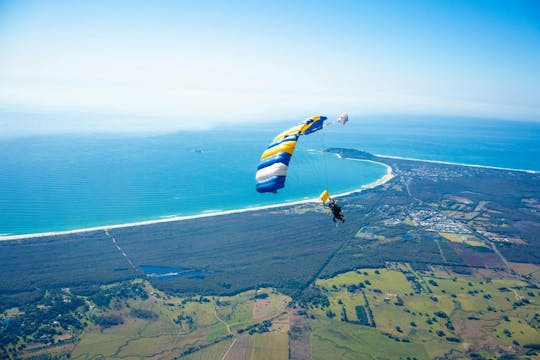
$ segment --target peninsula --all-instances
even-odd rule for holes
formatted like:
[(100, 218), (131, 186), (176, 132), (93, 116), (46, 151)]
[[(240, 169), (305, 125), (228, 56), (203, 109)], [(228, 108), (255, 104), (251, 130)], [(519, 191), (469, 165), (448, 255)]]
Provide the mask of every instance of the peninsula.
[[(383, 182), (339, 197), (348, 221), (336, 227), (320, 204), (310, 201), (226, 214), (20, 239), (0, 241), (0, 263), (4, 264), (0, 279), (0, 326), (3, 354), (9, 357), (36, 354), (71, 354), (72, 358), (136, 354), (157, 358), (200, 356), (223, 359), (238, 359), (250, 352), (274, 349), (284, 357), (320, 359), (329, 354), (377, 353), (383, 358), (395, 358), (408, 353), (417, 358), (517, 355), (533, 354), (539, 348), (540, 322), (540, 237), (540, 173), (440, 163), (377, 156), (353, 149), (327, 149), (341, 157), (384, 163), (390, 170)], [(118, 346), (106, 349), (90, 345), (101, 335), (119, 339)], [(24, 325), (41, 320), (39, 328)]]

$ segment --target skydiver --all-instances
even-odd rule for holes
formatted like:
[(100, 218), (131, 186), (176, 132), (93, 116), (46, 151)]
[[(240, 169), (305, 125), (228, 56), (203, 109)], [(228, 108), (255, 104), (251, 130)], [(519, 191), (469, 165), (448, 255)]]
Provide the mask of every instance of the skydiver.
[(333, 221), (337, 226), (337, 222), (336, 219), (340, 220), (343, 224), (345, 221), (345, 219), (342, 213), (342, 209), (340, 205), (332, 198), (329, 198), (327, 205), (333, 216)]

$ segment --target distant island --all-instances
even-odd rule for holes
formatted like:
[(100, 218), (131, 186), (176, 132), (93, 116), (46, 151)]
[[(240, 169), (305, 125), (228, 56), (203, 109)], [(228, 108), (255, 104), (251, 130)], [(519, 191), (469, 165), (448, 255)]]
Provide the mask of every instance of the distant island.
[(0, 241), (0, 260), (3, 270), (0, 276), (0, 356), (7, 358), (74, 358), (114, 357), (254, 359), (267, 352), (277, 359), (325, 359), (333, 357), (376, 358), (482, 358), (538, 356), (540, 344), (540, 174), (533, 172), (385, 157), (353, 149), (332, 148), (325, 150), (344, 158), (380, 162), (392, 170), (379, 184), (338, 197), (348, 221), (336, 227), (318, 202), (309, 201), (213, 216), (194, 217), (181, 220), (4, 241)]

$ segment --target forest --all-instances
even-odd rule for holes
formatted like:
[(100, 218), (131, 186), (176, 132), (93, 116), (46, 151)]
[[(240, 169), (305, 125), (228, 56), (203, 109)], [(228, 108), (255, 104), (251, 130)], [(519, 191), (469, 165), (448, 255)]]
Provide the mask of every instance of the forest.
[[(466, 273), (468, 268), (482, 268), (505, 269), (508, 262), (540, 264), (540, 248), (538, 212), (540, 193), (540, 174), (382, 158), (351, 149), (328, 149), (345, 157), (364, 158), (385, 163), (392, 167), (395, 177), (383, 186), (339, 198), (347, 218), (346, 223), (336, 227), (321, 205), (314, 203), (205, 218), (74, 234), (0, 242), (0, 260), (4, 270), (0, 275), (0, 310), (40, 299), (47, 289), (71, 288), (75, 294), (91, 295), (100, 285), (124, 280), (147, 277), (140, 266), (154, 266), (189, 269), (185, 276), (174, 278), (150, 278), (155, 287), (176, 295), (229, 295), (262, 286), (274, 287), (295, 299), (319, 276), (327, 277), (360, 267), (384, 267), (387, 262), (407, 262), (419, 270), (431, 265), (445, 265)], [(126, 255), (119, 252), (116, 243)]]

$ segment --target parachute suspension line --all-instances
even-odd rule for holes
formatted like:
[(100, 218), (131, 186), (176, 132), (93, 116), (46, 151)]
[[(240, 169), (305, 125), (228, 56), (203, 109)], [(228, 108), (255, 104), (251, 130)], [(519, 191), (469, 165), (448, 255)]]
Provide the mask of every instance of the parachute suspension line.
[(305, 176), (300, 178), (298, 181), (302, 186), (308, 186), (316, 189), (313, 195), (316, 196), (319, 194), (319, 186), (327, 186), (328, 180), (326, 162), (326, 158), (322, 152), (324, 144), (324, 132), (320, 132), (309, 138), (302, 139), (306, 141), (306, 145), (302, 151), (302, 156), (306, 170)]
[[(322, 131), (321, 135), (320, 146), (321, 152), (321, 156), (324, 157), (322, 166), (324, 167), (324, 188), (327, 189), (330, 187), (329, 184), (330, 181), (329, 176), (329, 158), (330, 154), (323, 153), (327, 146), (326, 137), (326, 133)], [(348, 113), (342, 113), (336, 120), (332, 121), (326, 121), (324, 124), (324, 128), (325, 128), (334, 124), (339, 123), (344, 126), (348, 121)]]
[(321, 162), (321, 157), (319, 151), (319, 145), (321, 133), (318, 133), (311, 136), (300, 136), (299, 143), (301, 146), (296, 151), (296, 159), (292, 161), (298, 162), (298, 166), (302, 166), (304, 170), (300, 173), (295, 171), (297, 165), (289, 172), (288, 179), (290, 183), (303, 188), (311, 188), (319, 182), (322, 182), (323, 178), (323, 165)]
[(275, 192), (284, 187), (291, 158), (293, 155), (297, 142), (301, 136), (311, 134), (322, 129), (327, 117), (323, 116), (314, 116), (293, 127), (282, 132), (275, 137), (261, 156), (256, 175), (256, 190), (259, 192)]
[(319, 156), (322, 157), (321, 166), (323, 167), (324, 187), (325, 189), (329, 187), (329, 177), (328, 164), (329, 160), (328, 158), (328, 154), (324, 152), (326, 149), (326, 134), (324, 131), (321, 135), (320, 142), (320, 152)]
[(325, 128), (329, 126), (334, 124), (339, 123), (342, 125), (344, 125), (349, 121), (348, 118), (348, 114), (346, 113), (342, 113), (336, 120), (332, 121), (325, 122), (324, 127)]
[[(268, 192), (275, 192), (284, 187), (291, 158), (295, 150), (296, 145), (300, 138), (318, 131), (324, 128), (327, 117), (323, 116), (313, 116), (299, 124), (278, 134), (271, 142), (261, 156), (256, 175), (256, 190), (261, 193)], [(343, 114), (334, 122), (339, 122), (344, 125), (348, 119), (348, 114)], [(326, 154), (319, 154), (313, 163), (321, 170), (320, 157)], [(324, 160), (324, 175), (328, 184), (328, 164)], [(323, 145), (325, 142), (324, 134), (321, 140)], [(307, 156), (309, 162), (310, 156)]]

